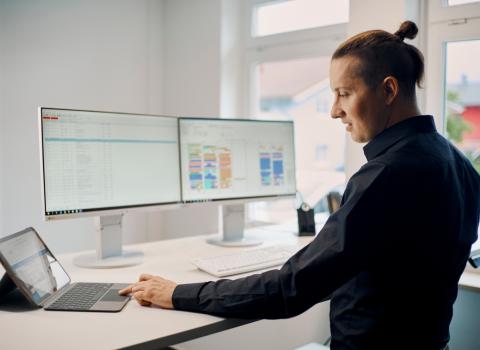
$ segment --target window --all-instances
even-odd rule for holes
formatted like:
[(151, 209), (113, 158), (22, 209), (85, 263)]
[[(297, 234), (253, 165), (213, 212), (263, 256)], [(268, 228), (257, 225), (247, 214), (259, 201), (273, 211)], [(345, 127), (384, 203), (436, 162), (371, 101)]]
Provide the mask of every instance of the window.
[(429, 27), (438, 25), (442, 22), (448, 22), (452, 25), (462, 24), (480, 16), (480, 0), (428, 0), (428, 15)]
[(451, 6), (462, 5), (477, 2), (479, 2), (480, 0), (448, 0), (448, 6)]
[(447, 42), (445, 51), (446, 57), (445, 99), (444, 112), (446, 119), (446, 131), (448, 138), (454, 142), (460, 150), (462, 150), (472, 163), (479, 173), (480, 171), (480, 67), (472, 57), (480, 57), (480, 40), (469, 40), (465, 41)]
[[(328, 210), (320, 201), (330, 190), (343, 186), (345, 181), (344, 163), (345, 143), (345, 131), (342, 124), (330, 117), (330, 111), (333, 101), (333, 95), (331, 91), (328, 77), (330, 62), (330, 54), (311, 57), (271, 61), (256, 64), (253, 70), (256, 90), (253, 101), (254, 115), (261, 119), (276, 120), (294, 120), (295, 129), (296, 173), (297, 186), (305, 201), (312, 206), (319, 204), (316, 209)], [(275, 222), (287, 221), (295, 218), (296, 213), (290, 200), (255, 203), (250, 205), (249, 214), (250, 219), (258, 221)]]
[(298, 136), (296, 140), (297, 154), (297, 169), (306, 171), (315, 169), (331, 171), (342, 171), (344, 167), (344, 150), (345, 130), (342, 125), (330, 117), (330, 111), (333, 101), (333, 96), (331, 92), (328, 77), (330, 62), (330, 56), (316, 57), (263, 63), (258, 65), (259, 92), (258, 97), (258, 116), (263, 119), (282, 119), (294, 121)]
[[(333, 103), (333, 95), (331, 91), (328, 78), (330, 62), (330, 56), (319, 56), (315, 57), (281, 61), (267, 62), (258, 65), (257, 70), (258, 84), (257, 115), (262, 119), (275, 119), (294, 120), (295, 129), (296, 167), (297, 187), (307, 203), (313, 206), (331, 190), (344, 184), (345, 180), (344, 165), (345, 141), (345, 129), (338, 120), (333, 120), (330, 116), (330, 110)], [(285, 210), (295, 214), (291, 209), (292, 203), (272, 202), (263, 204), (270, 214), (262, 220), (279, 222), (286, 217)]]
[[(480, 69), (476, 63), (476, 58), (480, 56), (480, 21), (477, 16), (480, 11), (480, 2), (460, 6), (446, 7), (440, 8), (443, 0), (429, 0), (429, 9), (428, 60), (426, 63), (427, 82), (427, 111), (433, 112), (437, 119), (437, 127), (446, 136), (469, 158), (476, 169), (480, 172)], [(452, 5), (467, 1), (450, 0), (448, 4)]]
[[(341, 0), (333, 2), (314, 0), (274, 1), (250, 0), (247, 12), (255, 16), (246, 16), (246, 24), (252, 35), (247, 38), (246, 59), (246, 68), (249, 73), (245, 96), (245, 105), (250, 115), (260, 119), (293, 120), (295, 125), (296, 163), (297, 186), (307, 203), (315, 207), (330, 190), (344, 185), (345, 177), (344, 169), (345, 131), (341, 124), (329, 117), (333, 95), (330, 90), (328, 78), (330, 59), (333, 52), (346, 37), (349, 6), (349, 0)], [(248, 221), (275, 222), (296, 221), (296, 211), (292, 200), (249, 203), (248, 212)], [(321, 204), (316, 207), (317, 211), (329, 209)]]
[[(480, 89), (480, 70), (475, 63), (480, 55), (480, 2), (465, 1), (461, 6), (443, 6), (448, 2), (443, 0), (428, 0), (428, 25), (426, 73), (426, 112), (435, 115), (437, 128), (464, 152), (471, 161), (474, 167), (479, 171), (480, 131), (479, 126), (480, 120), (479, 103)], [(448, 4), (453, 5), (453, 1), (450, 0)], [(477, 240), (476, 247), (480, 244)]]
[(348, 22), (349, 14), (349, 0), (338, 0), (333, 2), (314, 0), (291, 0), (289, 1), (272, 1), (256, 5), (253, 9), (253, 26), (252, 35), (257, 37), (311, 28), (319, 27)]

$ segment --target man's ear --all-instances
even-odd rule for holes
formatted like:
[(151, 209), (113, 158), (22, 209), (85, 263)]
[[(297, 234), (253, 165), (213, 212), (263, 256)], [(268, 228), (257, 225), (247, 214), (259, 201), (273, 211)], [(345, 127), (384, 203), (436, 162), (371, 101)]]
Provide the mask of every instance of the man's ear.
[(383, 91), (385, 95), (385, 102), (387, 105), (391, 105), (395, 100), (399, 93), (399, 85), (398, 81), (395, 77), (391, 76), (387, 76), (383, 81)]

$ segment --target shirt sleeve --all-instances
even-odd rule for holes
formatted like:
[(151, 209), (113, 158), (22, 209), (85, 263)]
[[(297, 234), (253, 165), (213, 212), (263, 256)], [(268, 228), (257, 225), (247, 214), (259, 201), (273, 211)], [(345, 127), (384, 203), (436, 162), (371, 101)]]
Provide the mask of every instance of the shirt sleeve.
[(342, 200), (342, 205), (327, 221), (323, 228), (312, 242), (294, 255), (278, 270), (273, 270), (234, 280), (224, 279), (213, 282), (186, 284), (177, 285), (173, 295), (173, 304), (175, 309), (207, 313), (224, 317), (263, 318), (271, 319), (292, 317), (298, 315), (317, 303), (325, 299), (334, 291), (377, 259), (382, 244), (381, 231), (388, 209), (382, 199), (386, 195), (385, 191), (388, 178), (386, 166), (381, 163), (369, 162), (354, 175), (349, 182)]

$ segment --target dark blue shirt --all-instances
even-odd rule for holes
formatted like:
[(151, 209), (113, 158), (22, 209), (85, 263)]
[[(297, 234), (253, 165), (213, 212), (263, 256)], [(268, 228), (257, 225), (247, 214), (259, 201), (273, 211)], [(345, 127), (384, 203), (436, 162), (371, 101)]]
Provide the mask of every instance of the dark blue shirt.
[(437, 133), (432, 116), (417, 116), (401, 122), (383, 131), (363, 148), (368, 161), (349, 181), (339, 209), (332, 215), (313, 241), (286, 262), (280, 270), (274, 270), (240, 279), (180, 285), (174, 290), (173, 303), (176, 309), (208, 313), (228, 317), (259, 318), (286, 318), (300, 314), (315, 304), (331, 297), (330, 313), (332, 338), (331, 349), (441, 349), (449, 340), (449, 326), (452, 316), (452, 307), (457, 295), (458, 282), (466, 263), (472, 243), (477, 239), (480, 207), (480, 178), (468, 160), (449, 142)]

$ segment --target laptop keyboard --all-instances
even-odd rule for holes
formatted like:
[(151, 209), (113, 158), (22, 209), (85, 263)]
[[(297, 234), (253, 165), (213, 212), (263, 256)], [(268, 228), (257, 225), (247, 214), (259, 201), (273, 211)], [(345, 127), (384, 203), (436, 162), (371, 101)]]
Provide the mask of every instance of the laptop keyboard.
[(76, 284), (50, 305), (44, 309), (49, 310), (61, 310), (84, 311), (89, 310), (110, 288), (114, 284), (108, 283), (76, 283)]

